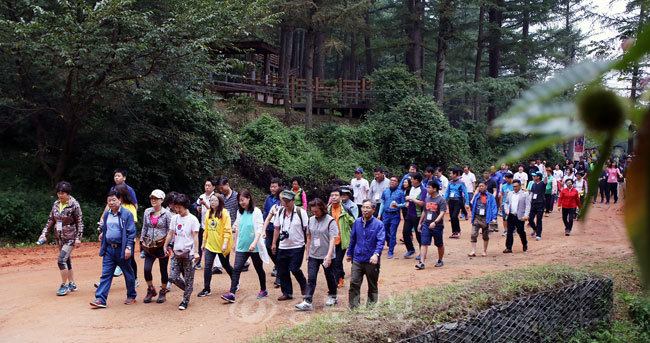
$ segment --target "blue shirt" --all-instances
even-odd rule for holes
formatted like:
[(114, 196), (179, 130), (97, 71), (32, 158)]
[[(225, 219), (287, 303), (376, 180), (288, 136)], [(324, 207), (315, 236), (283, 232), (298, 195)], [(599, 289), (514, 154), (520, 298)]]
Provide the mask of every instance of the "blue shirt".
[(450, 180), (445, 194), (445, 199), (454, 198), (459, 198), (464, 197), (466, 205), (469, 205), (469, 200), (470, 202), (469, 196), (467, 192), (467, 189), (460, 178), (456, 180)]
[(490, 174), (490, 178), (496, 182), (497, 186), (497, 196), (499, 193), (499, 186), (504, 182), (502, 174), (500, 171), (499, 171), (494, 174)]
[[(275, 205), (280, 205), (280, 199), (276, 198), (274, 195), (270, 195), (266, 198), (263, 210), (263, 218), (265, 221), (270, 212), (271, 208)], [(274, 226), (272, 222), (272, 220), (267, 227), (266, 230), (268, 231), (272, 231), (274, 230)]]
[(410, 173), (406, 173), (401, 180), (399, 184), (399, 188), (400, 187), (404, 184), (404, 180), (408, 178), (409, 179), (411, 179), (411, 177)]
[(504, 183), (502, 187), (503, 196), (502, 205), (505, 205), (506, 199), (508, 192), (514, 191), (513, 190), (513, 186), (512, 184), (508, 185), (507, 183)]
[[(119, 212), (115, 215), (110, 209), (109, 212), (106, 223), (107, 227), (106, 234), (105, 232), (106, 238), (106, 242), (110, 244), (121, 244), (122, 242)], [(120, 207), (120, 212), (122, 209)]]
[(428, 187), (428, 183), (432, 181), (436, 182), (440, 187), (441, 190), (442, 188), (442, 184), (441, 179), (435, 176), (430, 180), (427, 178), (426, 178), (422, 181), (422, 185), (425, 189)]
[[(249, 252), (249, 247), (253, 242), (255, 238), (255, 234), (253, 220), (253, 213), (246, 211), (239, 215), (239, 232), (237, 241), (236, 252)], [(257, 246), (253, 252), (255, 253), (259, 252)]]
[(364, 223), (363, 218), (356, 219), (352, 227), (349, 246), (347, 250), (347, 256), (352, 257), (353, 261), (359, 263), (369, 263), (372, 256), (376, 253), (380, 258), (385, 241), (385, 229), (383, 223), (375, 217), (373, 217), (366, 223)]
[[(390, 213), (398, 213), (400, 208), (403, 208), (405, 205), (405, 197), (404, 193), (401, 189), (397, 188), (392, 191), (390, 187), (385, 189), (381, 196), (382, 202), (380, 208), (379, 215), (382, 215), (383, 212)], [(398, 208), (390, 208), (391, 201), (396, 201)]]
[[(133, 188), (125, 183), (124, 184), (127, 188), (131, 194), (132, 198), (133, 198), (134, 204), (138, 204), (138, 203), (137, 199), (136, 194)], [(115, 186), (114, 186), (109, 190), (115, 190)]]
[(351, 213), (354, 218), (355, 219), (359, 217), (359, 209), (357, 205), (357, 204), (350, 200), (346, 201), (348, 202), (342, 203), (345, 208)]

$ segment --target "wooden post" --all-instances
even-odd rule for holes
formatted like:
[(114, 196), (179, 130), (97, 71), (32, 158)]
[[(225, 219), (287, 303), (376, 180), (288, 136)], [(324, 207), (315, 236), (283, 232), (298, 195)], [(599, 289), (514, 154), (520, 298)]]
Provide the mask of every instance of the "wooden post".
[(344, 94), (343, 87), (343, 80), (344, 79), (340, 78), (338, 80), (338, 92), (340, 96), (339, 97), (339, 103), (341, 103), (341, 100), (345, 100), (343, 98)]
[(290, 99), (292, 106), (295, 102), (295, 77), (296, 76), (292, 75), (290, 77)]
[(360, 81), (362, 81), (361, 88), (361, 100), (364, 101), (365, 101), (366, 82), (366, 81), (365, 77)]
[(265, 87), (264, 92), (263, 101), (266, 105), (268, 101), (268, 90), (270, 74), (270, 57), (268, 53), (264, 53), (264, 81), (263, 83)]

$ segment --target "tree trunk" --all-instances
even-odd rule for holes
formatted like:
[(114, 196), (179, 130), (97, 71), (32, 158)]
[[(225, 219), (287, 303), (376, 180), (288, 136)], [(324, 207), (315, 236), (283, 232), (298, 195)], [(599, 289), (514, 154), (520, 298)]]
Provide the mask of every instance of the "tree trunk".
[[(483, 32), (485, 10), (485, 6), (480, 6), (478, 23), (477, 46), (474, 73), (474, 82), (479, 84), (480, 80), (480, 75), (482, 58), (483, 48), (483, 39), (484, 41)], [(475, 120), (479, 120), (480, 106), (480, 100), (478, 91), (473, 100), (473, 116)]]
[[(345, 52), (344, 50), (342, 59), (340, 72), (339, 74), (339, 78), (346, 78), (346, 76), (349, 71), (349, 54), (346, 50)], [(344, 44), (348, 44), (348, 38), (349, 36), (347, 32), (345, 32), (343, 38), (343, 42)]]
[[(504, 4), (504, 0), (496, 0), (495, 6), (490, 8), (489, 13), (489, 21), (491, 25), (489, 31), (489, 62), (488, 71), (489, 77), (498, 78), (500, 62), (500, 46), (501, 34), (500, 30), (502, 22), (502, 11)], [(487, 119), (488, 123), (492, 122), (496, 117), (496, 108), (494, 104), (495, 99), (493, 95), (490, 95), (489, 100), (489, 105), (487, 113)]]
[(409, 71), (413, 72), (418, 78), (422, 79), (422, 46), (423, 42), (422, 27), (422, 22), (424, 15), (424, 4), (423, 0), (408, 0), (407, 4), (409, 15), (409, 23), (407, 26), (407, 30), (409, 41), (409, 47), (406, 58)]
[(374, 69), (371, 46), (370, 29), (369, 13), (365, 13), (364, 20), (366, 25), (366, 29), (364, 34), (365, 56), (366, 71), (366, 75), (371, 75)]
[(315, 76), (321, 78), (325, 78), (325, 61), (326, 59), (324, 46), (325, 38), (325, 33), (321, 31), (316, 33), (315, 62), (314, 60), (315, 70)]
[(529, 49), (528, 44), (530, 20), (530, 15), (528, 5), (528, 1), (526, 0), (523, 2), (522, 29), (522, 35), (521, 48), (522, 50), (520, 62), (520, 76), (529, 79), (526, 75), (527, 71), (527, 67), (529, 55)]
[(434, 98), (438, 104), (442, 104), (443, 98), (446, 56), (446, 51), (448, 46), (447, 42), (450, 37), (451, 29), (451, 22), (453, 9), (451, 7), (451, 0), (443, 0), (439, 5), (439, 31), (437, 43), (436, 64), (436, 68), (434, 88)]
[(285, 114), (285, 121), (287, 124), (290, 120), (290, 117), (292, 109), (292, 104), (290, 103), (289, 84), (289, 76), (291, 68), (291, 64), (293, 48), (293, 42), (294, 28), (292, 27), (283, 26), (284, 28), (284, 44), (282, 48), (281, 69), (281, 75), (283, 79), (283, 86), (284, 90), (283, 99)]
[[(639, 77), (639, 63), (634, 63), (632, 71), (631, 87), (630, 94), (630, 98), (632, 102), (636, 103), (638, 97), (637, 92)], [(634, 134), (635, 128), (634, 124), (630, 124), (628, 128), (629, 132), (630, 132), (628, 140), (628, 147), (627, 151), (629, 155), (634, 152)], [(641, 30), (644, 24), (644, 19), (645, 9), (643, 5), (641, 5), (640, 8), (638, 25), (637, 32), (637, 37), (641, 32)]]
[(357, 36), (355, 32), (351, 33), (350, 48), (350, 62), (349, 79), (355, 80), (358, 78), (357, 73), (357, 58), (356, 54), (357, 46)]
[(306, 130), (312, 130), (312, 120), (313, 98), (313, 83), (314, 49), (314, 32), (311, 28), (307, 30), (305, 37), (305, 68), (306, 90), (305, 115), (305, 126)]

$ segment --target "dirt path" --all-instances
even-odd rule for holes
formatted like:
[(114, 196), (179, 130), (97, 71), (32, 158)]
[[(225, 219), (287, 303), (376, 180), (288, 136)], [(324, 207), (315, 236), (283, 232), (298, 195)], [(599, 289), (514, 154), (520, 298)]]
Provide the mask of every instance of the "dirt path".
[[(146, 289), (142, 272), (143, 260), (138, 258), (139, 276), (143, 283), (138, 288), (137, 304), (130, 306), (122, 305), (126, 291), (123, 277), (116, 278), (110, 291), (107, 309), (92, 310), (87, 303), (95, 298), (93, 283), (97, 281), (101, 270), (101, 259), (97, 256), (99, 243), (87, 243), (73, 252), (73, 266), (80, 291), (59, 298), (55, 294), (60, 282), (56, 265), (57, 250), (54, 246), (0, 250), (0, 331), (4, 342), (97, 342), (126, 340), (177, 341), (180, 334), (187, 341), (210, 341), (215, 338), (222, 342), (240, 341), (261, 335), (267, 331), (294, 325), (324, 311), (343, 311), (347, 303), (347, 286), (340, 290), (338, 307), (334, 309), (323, 309), (327, 289), (321, 272), (314, 300), (316, 311), (309, 313), (297, 313), (292, 306), (300, 300), (280, 303), (275, 300), (280, 294), (279, 289), (270, 288), (270, 296), (262, 300), (256, 300), (258, 282), (253, 270), (242, 274), (241, 287), (236, 304), (224, 304), (218, 297), (230, 287), (227, 275), (216, 275), (212, 281), (212, 297), (198, 299), (195, 294), (202, 289), (203, 277), (201, 272), (196, 273), (194, 293), (188, 310), (181, 312), (176, 309), (182, 292), (174, 287), (165, 304), (145, 304), (141, 302)], [(446, 246), (445, 267), (420, 271), (414, 269), (415, 260), (400, 258), (405, 252), (404, 244), (398, 244), (394, 260), (388, 260), (383, 254), (380, 278), (380, 300), (405, 290), (470, 278), (486, 273), (532, 265), (552, 263), (581, 263), (619, 254), (630, 254), (632, 250), (624, 230), (621, 205), (603, 205), (597, 204), (586, 223), (577, 223), (571, 237), (564, 237), (560, 213), (556, 211), (544, 220), (543, 240), (529, 242), (529, 252), (523, 253), (516, 235), (513, 254), (503, 255), (505, 237), (492, 233), (487, 257), (468, 258), (470, 225), (468, 221), (461, 220), (462, 236), (460, 240), (446, 239), (451, 230), (449, 222), (445, 221), (445, 242)], [(154, 265), (154, 285), (159, 286), (159, 278)], [(350, 265), (346, 263), (345, 268), (349, 272)], [(266, 264), (269, 277), (271, 268)], [(302, 267), (306, 274), (306, 263)], [(364, 283), (362, 294), (366, 292)]]

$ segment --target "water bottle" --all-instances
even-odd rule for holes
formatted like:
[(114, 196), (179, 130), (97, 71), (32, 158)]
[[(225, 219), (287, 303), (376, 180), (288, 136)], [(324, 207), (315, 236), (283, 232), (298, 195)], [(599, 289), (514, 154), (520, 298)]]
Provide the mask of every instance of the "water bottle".
[(41, 245), (45, 243), (46, 241), (47, 240), (43, 237), (44, 238), (39, 238), (38, 242), (37, 240), (37, 245)]

